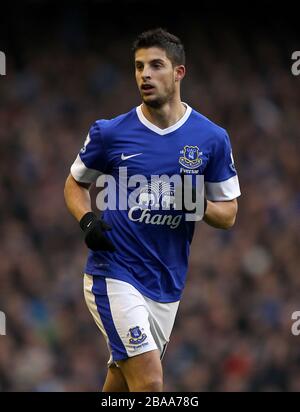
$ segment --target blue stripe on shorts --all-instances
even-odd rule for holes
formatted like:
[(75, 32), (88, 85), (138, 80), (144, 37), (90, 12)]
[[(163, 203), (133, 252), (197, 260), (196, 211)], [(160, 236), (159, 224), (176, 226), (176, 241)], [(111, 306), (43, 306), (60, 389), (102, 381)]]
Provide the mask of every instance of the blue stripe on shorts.
[(115, 327), (111, 312), (109, 299), (107, 294), (107, 290), (106, 279), (101, 276), (93, 276), (93, 283), (92, 292), (95, 296), (95, 300), (98, 312), (108, 337), (110, 346), (112, 352), (113, 360), (116, 361), (128, 358), (127, 352), (121, 340)]

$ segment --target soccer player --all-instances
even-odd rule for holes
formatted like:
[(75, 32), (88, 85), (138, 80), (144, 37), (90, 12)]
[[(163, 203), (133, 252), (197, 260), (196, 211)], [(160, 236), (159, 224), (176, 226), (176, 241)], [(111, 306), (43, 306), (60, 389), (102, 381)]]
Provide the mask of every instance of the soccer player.
[[(84, 295), (88, 307), (107, 344), (110, 355), (107, 375), (103, 390), (108, 392), (129, 391), (159, 392), (163, 390), (163, 374), (161, 361), (168, 343), (186, 279), (189, 252), (196, 221), (185, 220), (186, 210), (177, 210), (173, 202), (176, 189), (170, 184), (156, 184), (152, 176), (190, 175), (194, 180), (197, 175), (204, 176), (205, 196), (203, 221), (217, 228), (227, 229), (233, 226), (237, 211), (237, 198), (240, 194), (239, 182), (234, 165), (230, 141), (226, 131), (181, 101), (180, 84), (186, 73), (184, 48), (179, 38), (160, 28), (140, 34), (133, 45), (136, 81), (141, 95), (142, 104), (126, 113), (110, 120), (97, 120), (91, 127), (83, 147), (73, 164), (65, 185), (65, 200), (70, 213), (77, 219), (84, 234), (85, 242), (90, 249), (84, 275)], [(98, 216), (92, 211), (89, 190), (101, 174), (112, 176), (116, 183), (115, 194), (117, 205), (116, 209), (108, 208)], [(125, 194), (119, 184), (120, 170), (127, 169), (127, 180), (136, 175), (143, 175), (147, 182), (139, 188), (140, 192), (136, 205), (120, 208), (120, 198)], [(134, 188), (128, 187), (127, 198)]]

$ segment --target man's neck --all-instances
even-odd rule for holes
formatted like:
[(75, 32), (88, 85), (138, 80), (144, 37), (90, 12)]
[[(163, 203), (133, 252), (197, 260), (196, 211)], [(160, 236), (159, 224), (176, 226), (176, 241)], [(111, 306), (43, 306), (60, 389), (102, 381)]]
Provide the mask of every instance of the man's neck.
[(186, 107), (180, 100), (174, 104), (175, 103), (168, 103), (158, 109), (150, 107), (143, 103), (141, 107), (143, 114), (147, 120), (156, 126), (162, 129), (165, 129), (175, 124), (183, 117), (186, 110)]

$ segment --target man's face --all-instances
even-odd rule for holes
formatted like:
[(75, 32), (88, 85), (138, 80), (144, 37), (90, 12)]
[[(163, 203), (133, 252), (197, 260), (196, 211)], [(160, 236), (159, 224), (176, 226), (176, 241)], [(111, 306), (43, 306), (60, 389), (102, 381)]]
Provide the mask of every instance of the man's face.
[(173, 97), (175, 93), (176, 77), (176, 68), (173, 67), (171, 62), (166, 55), (165, 51), (156, 47), (137, 49), (135, 56), (135, 74), (137, 83), (143, 102), (151, 107), (159, 108)]

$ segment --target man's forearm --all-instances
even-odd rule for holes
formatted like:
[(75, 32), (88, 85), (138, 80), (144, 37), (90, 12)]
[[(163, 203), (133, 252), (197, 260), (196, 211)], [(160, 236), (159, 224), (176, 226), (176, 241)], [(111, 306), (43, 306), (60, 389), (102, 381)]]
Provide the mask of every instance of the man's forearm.
[(89, 192), (89, 184), (83, 185), (79, 185), (71, 175), (69, 175), (66, 181), (64, 191), (64, 195), (66, 204), (68, 209), (73, 216), (79, 221), (85, 213), (91, 211), (91, 200)]
[(233, 226), (236, 217), (237, 211), (237, 203), (236, 199), (231, 201), (221, 202), (217, 202), (207, 201), (207, 207), (205, 215), (203, 219), (206, 223), (216, 228), (227, 229)]

